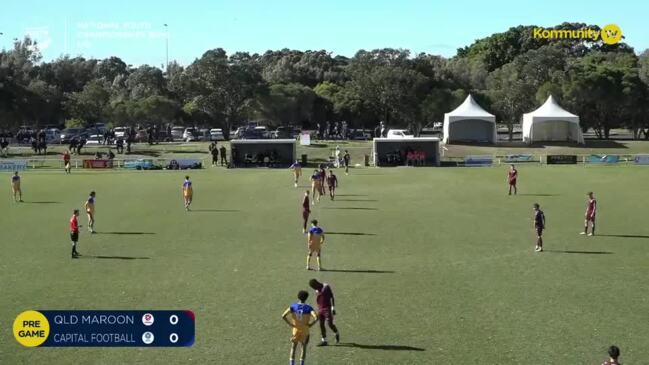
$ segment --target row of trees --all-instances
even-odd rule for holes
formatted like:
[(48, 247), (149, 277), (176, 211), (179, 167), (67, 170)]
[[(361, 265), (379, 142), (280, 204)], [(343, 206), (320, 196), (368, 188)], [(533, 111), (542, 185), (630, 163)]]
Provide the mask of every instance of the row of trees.
[[(409, 127), (416, 133), (423, 127), (443, 119), (443, 113), (452, 110), (470, 92), (482, 105), (510, 127), (552, 93), (568, 109), (580, 115), (584, 128), (593, 128), (601, 138), (607, 138), (611, 128), (624, 127), (632, 129), (635, 137), (649, 132), (649, 51), (636, 55), (633, 49), (623, 43), (612, 45), (589, 41), (536, 39), (532, 37), (532, 26), (519, 26), (477, 41), (449, 59), (424, 53), (413, 55), (401, 49), (360, 50), (352, 57), (333, 56), (327, 51), (268, 51), (262, 55), (239, 52), (229, 55), (222, 49), (209, 50), (186, 67), (171, 62), (166, 72), (148, 65), (132, 67), (116, 56), (102, 60), (64, 56), (50, 62), (42, 62), (37, 45), (28, 38), (16, 42), (13, 49), (0, 51), (0, 128), (14, 128), (22, 124), (52, 124), (72, 118), (90, 123), (109, 122), (116, 126), (140, 123), (168, 123), (219, 126), (227, 133), (231, 127), (246, 120), (265, 119), (274, 124), (290, 124), (307, 127), (329, 120), (347, 120), (352, 127), (374, 127), (380, 119), (390, 126)], [(555, 28), (582, 28), (587, 24), (565, 23)]]

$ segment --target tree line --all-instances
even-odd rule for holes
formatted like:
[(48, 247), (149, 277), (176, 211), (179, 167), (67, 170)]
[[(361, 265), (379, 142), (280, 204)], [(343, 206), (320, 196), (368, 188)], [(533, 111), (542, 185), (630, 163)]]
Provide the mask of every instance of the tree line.
[[(600, 138), (608, 138), (611, 128), (630, 128), (635, 138), (649, 138), (649, 51), (638, 54), (624, 42), (613, 45), (591, 40), (559, 40), (537, 39), (533, 37), (534, 26), (518, 26), (476, 41), (471, 45), (458, 49), (457, 55), (451, 58), (423, 53), (413, 54), (403, 49), (360, 50), (352, 57), (335, 56), (324, 50), (306, 52), (286, 49), (258, 54), (239, 52), (228, 55), (222, 48), (210, 50), (185, 67), (173, 61), (165, 70), (148, 65), (133, 67), (116, 56), (101, 60), (66, 56), (43, 63), (37, 44), (28, 38), (15, 42), (12, 49), (0, 51), (0, 129), (12, 129), (21, 125), (80, 124), (107, 122), (115, 126), (141, 124), (174, 124), (222, 127), (226, 135), (232, 127), (249, 120), (264, 120), (271, 124), (313, 128), (317, 123), (346, 120), (352, 128), (373, 128), (380, 120), (390, 127), (410, 128), (416, 135), (422, 128), (443, 120), (443, 114), (453, 109), (470, 93), (512, 131), (524, 113), (533, 110), (552, 93), (566, 109), (580, 116), (583, 129), (592, 128)], [(564, 23), (551, 29), (599, 28), (581, 23)]]

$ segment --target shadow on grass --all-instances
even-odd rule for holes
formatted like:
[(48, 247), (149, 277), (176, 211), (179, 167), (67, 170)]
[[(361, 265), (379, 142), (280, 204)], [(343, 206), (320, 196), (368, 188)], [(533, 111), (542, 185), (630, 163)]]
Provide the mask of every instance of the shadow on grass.
[(597, 234), (596, 236), (610, 237), (625, 238), (638, 238), (649, 239), (649, 235), (633, 235), (615, 234)]
[(321, 271), (332, 272), (353, 273), (369, 273), (384, 274), (395, 273), (395, 271), (383, 270), (365, 270), (337, 269), (321, 269)]
[(22, 203), (31, 204), (62, 204), (62, 202), (56, 201), (26, 201)]
[(613, 254), (613, 252), (603, 251), (584, 251), (564, 250), (544, 250), (544, 252), (556, 253), (575, 254), (592, 254), (596, 255), (607, 254)]
[(238, 212), (241, 210), (225, 209), (190, 209), (190, 212)]
[(180, 154), (208, 154), (209, 151), (205, 151), (189, 150), (184, 150), (180, 149), (182, 150), (164, 150), (163, 152), (167, 153)]
[(376, 234), (372, 233), (351, 232), (350, 232), (325, 232), (325, 234), (332, 235), (342, 235), (361, 236), (376, 236)]
[(133, 260), (152, 259), (149, 257), (141, 257), (121, 256), (82, 256), (84, 255), (78, 257), (81, 259), (103, 259), (124, 260)]
[(112, 232), (96, 232), (97, 234), (101, 234), (120, 235), (154, 235), (157, 233), (153, 232), (129, 232), (119, 231), (116, 231)]
[(322, 209), (335, 210), (379, 210), (376, 208), (358, 207), (325, 207)]
[(336, 199), (336, 201), (341, 201), (358, 202), (375, 202), (378, 200), (370, 199)]
[(424, 348), (415, 347), (402, 345), (367, 345), (355, 343), (340, 343), (335, 346), (346, 347), (374, 350), (402, 351), (425, 351)]
[(349, 197), (366, 197), (369, 195), (363, 194), (336, 194), (336, 196)]
[(312, 143), (307, 147), (322, 148), (328, 147), (328, 144), (324, 143)]
[(559, 194), (547, 194), (541, 193), (537, 194), (531, 193), (520, 193), (516, 195), (523, 196), (529, 196), (546, 197), (555, 196), (559, 196)]

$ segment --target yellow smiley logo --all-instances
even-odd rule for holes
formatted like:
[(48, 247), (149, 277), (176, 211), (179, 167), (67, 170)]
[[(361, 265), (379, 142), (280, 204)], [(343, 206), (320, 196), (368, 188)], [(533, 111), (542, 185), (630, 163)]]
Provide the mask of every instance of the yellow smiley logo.
[(604, 43), (610, 45), (616, 44), (621, 40), (622, 36), (622, 30), (618, 25), (614, 24), (608, 24), (601, 29), (601, 38)]

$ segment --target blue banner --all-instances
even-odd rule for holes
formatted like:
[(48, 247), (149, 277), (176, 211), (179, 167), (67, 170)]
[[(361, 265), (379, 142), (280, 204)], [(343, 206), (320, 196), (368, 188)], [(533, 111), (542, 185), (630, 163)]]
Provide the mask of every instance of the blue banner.
[(28, 160), (0, 160), (0, 171), (18, 171), (27, 169), (28, 164)]
[(513, 154), (505, 156), (504, 162), (535, 162), (534, 156), (531, 154)]
[(181, 311), (163, 310), (141, 311), (130, 310), (120, 311), (94, 311), (78, 310), (74, 311), (60, 310), (29, 310), (19, 314), (14, 322), (13, 329), (15, 340), (26, 347), (185, 347), (192, 346), (195, 340), (195, 317), (193, 312), (187, 310)]
[(649, 155), (636, 155), (634, 159), (635, 164), (640, 165), (649, 165)]
[(594, 154), (589, 156), (588, 161), (589, 163), (596, 164), (614, 164), (619, 162), (619, 156), (617, 155), (596, 155)]
[(493, 156), (487, 155), (468, 155), (470, 156), (466, 156), (464, 162), (465, 166), (469, 167), (473, 167), (490, 166), (493, 164)]
[(162, 167), (155, 164), (153, 160), (145, 159), (139, 159), (135, 160), (125, 160), (124, 163), (124, 168), (130, 169), (145, 170), (152, 170), (161, 169)]
[(202, 168), (202, 164), (201, 160), (191, 159), (173, 159), (175, 160), (170, 160), (167, 166), (165, 167), (168, 169), (198, 169)]

